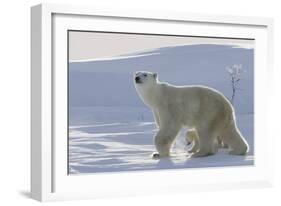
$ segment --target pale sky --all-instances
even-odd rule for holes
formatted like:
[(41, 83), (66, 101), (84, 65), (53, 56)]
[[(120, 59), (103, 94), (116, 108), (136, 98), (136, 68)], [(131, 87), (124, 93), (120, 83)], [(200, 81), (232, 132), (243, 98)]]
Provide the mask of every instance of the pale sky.
[(124, 58), (128, 58), (136, 53), (148, 51), (163, 47), (186, 45), (197, 44), (215, 44), (234, 45), (239, 46), (245, 48), (254, 48), (254, 41), (252, 40), (221, 39), (215, 38), (182, 37), (169, 36), (149, 35), (124, 34), (112, 33), (83, 32), (82, 32), (77, 32), (69, 31), (69, 62), (81, 61), (85, 61), (105, 59), (122, 58), (121, 55), (130, 56)]

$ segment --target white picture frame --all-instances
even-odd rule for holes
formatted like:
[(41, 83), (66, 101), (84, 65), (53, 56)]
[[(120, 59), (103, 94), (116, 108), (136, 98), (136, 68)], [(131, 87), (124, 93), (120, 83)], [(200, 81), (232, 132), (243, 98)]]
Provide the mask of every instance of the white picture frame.
[[(91, 198), (156, 193), (202, 191), (218, 189), (222, 190), (227, 189), (251, 187), (265, 187), (272, 186), (273, 178), (273, 137), (269, 130), (268, 120), (271, 114), (268, 110), (271, 98), (270, 90), (273, 73), (272, 49), (273, 41), (273, 19), (266, 18), (192, 14), (167, 12), (163, 13), (156, 12), (106, 9), (77, 6), (49, 4), (41, 4), (31, 8), (31, 77), (32, 81), (31, 90), (32, 97), (31, 104), (32, 111), (31, 118), (32, 127), (31, 132), (31, 197), (37, 200), (45, 201)], [(58, 134), (65, 135), (67, 114), (64, 110), (60, 110), (64, 105), (65, 92), (67, 88), (67, 81), (65, 77), (64, 69), (56, 69), (66, 67), (66, 61), (58, 61), (66, 58), (66, 31), (73, 28), (85, 30), (95, 27), (95, 30), (118, 31), (129, 31), (149, 33), (163, 32), (167, 34), (169, 26), (175, 27), (169, 32), (175, 34), (181, 34), (186, 31), (182, 28), (188, 24), (193, 26), (193, 30), (188, 34), (198, 36), (208, 36), (236, 38), (254, 38), (256, 42), (255, 53), (255, 110), (257, 114), (255, 118), (255, 165), (250, 167), (205, 168), (197, 169), (192, 169), (113, 173), (107, 174), (98, 174), (79, 176), (68, 176), (66, 167), (67, 151), (64, 138), (57, 138)], [(160, 25), (156, 31), (152, 25), (156, 23)], [(116, 26), (115, 21), (121, 23)]]

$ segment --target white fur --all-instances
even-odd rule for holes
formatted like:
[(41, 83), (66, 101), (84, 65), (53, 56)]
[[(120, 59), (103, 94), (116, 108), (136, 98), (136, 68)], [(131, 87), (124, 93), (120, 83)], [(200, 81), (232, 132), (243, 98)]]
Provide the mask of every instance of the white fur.
[(136, 89), (140, 97), (146, 105), (152, 109), (156, 123), (159, 128), (158, 132), (153, 139), (158, 153), (154, 157), (165, 157), (169, 156), (171, 147), (175, 138), (183, 126), (192, 129), (187, 133), (187, 137), (191, 136), (189, 140), (194, 141), (194, 145), (191, 150), (193, 157), (205, 156), (215, 154), (218, 150), (220, 140), (231, 148), (230, 154), (241, 155), (245, 155), (248, 150), (248, 144), (242, 136), (236, 125), (234, 110), (229, 101), (219, 92), (210, 88), (202, 86), (174, 86), (167, 83), (159, 82), (156, 74), (148, 72), (137, 72), (134, 77)]

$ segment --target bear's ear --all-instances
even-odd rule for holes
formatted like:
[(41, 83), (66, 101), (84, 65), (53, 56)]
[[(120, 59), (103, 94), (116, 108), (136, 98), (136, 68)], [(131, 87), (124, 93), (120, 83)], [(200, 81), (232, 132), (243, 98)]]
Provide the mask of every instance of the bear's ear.
[(157, 76), (157, 73), (153, 73), (153, 76), (156, 80)]

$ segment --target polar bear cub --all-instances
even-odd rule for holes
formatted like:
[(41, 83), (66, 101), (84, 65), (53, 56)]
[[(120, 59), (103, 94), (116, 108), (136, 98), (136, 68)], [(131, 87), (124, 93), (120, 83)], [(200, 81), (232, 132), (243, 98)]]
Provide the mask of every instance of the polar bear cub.
[(134, 78), (135, 87), (139, 96), (146, 105), (151, 108), (157, 125), (160, 129), (154, 138), (154, 142), (157, 152), (153, 154), (154, 158), (170, 156), (170, 149), (178, 133), (183, 127), (187, 127), (191, 129), (187, 135), (192, 135), (191, 139), (195, 142), (191, 151), (193, 157), (200, 157), (215, 154), (218, 150), (220, 140), (227, 145), (231, 149), (230, 154), (237, 155), (245, 155), (248, 151), (248, 145), (246, 141), (242, 136), (236, 124), (234, 109), (229, 101), (219, 92), (210, 88), (202, 86), (176, 86), (163, 82), (159, 81), (156, 73), (140, 71), (135, 73)]

